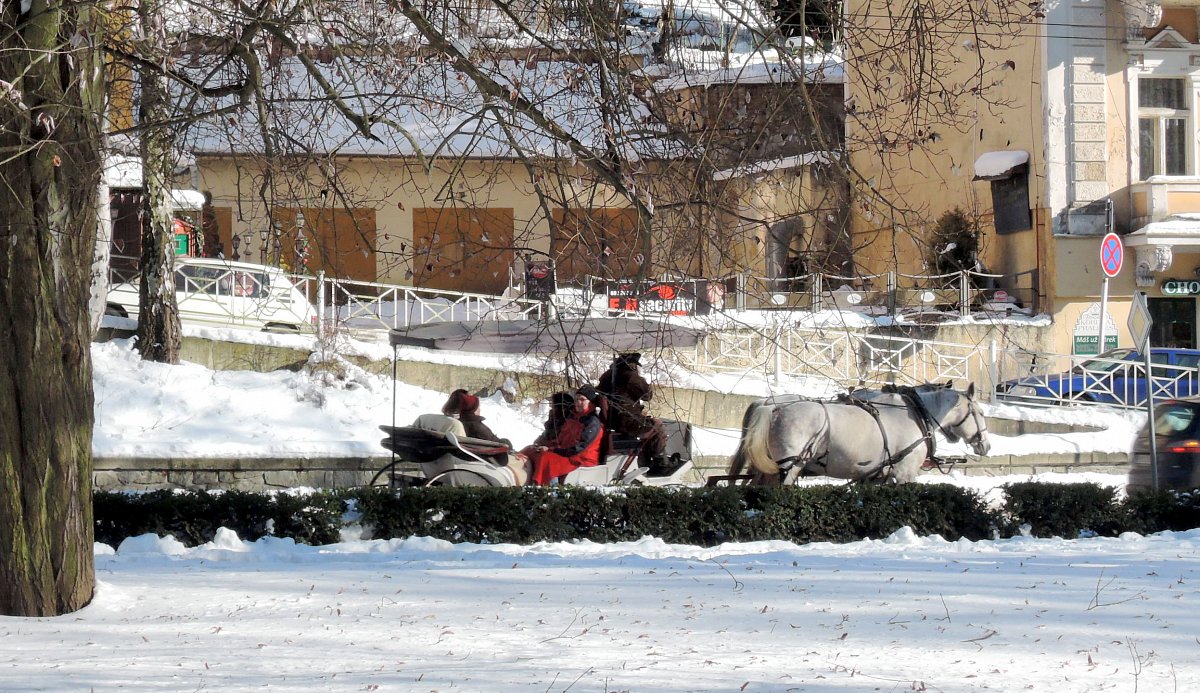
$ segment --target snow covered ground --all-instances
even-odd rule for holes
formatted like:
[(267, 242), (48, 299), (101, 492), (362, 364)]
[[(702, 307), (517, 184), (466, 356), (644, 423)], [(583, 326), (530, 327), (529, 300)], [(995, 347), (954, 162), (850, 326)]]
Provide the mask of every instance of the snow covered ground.
[[(136, 536), (115, 547), (96, 545), (98, 594), (85, 610), (55, 619), (0, 618), (0, 689), (7, 691), (578, 691), (1143, 691), (1200, 691), (1200, 553), (1200, 531), (1143, 536), (948, 542), (902, 530), (884, 540), (844, 544), (736, 543), (709, 548), (669, 545), (651, 537), (623, 544), (454, 545), (426, 538), (363, 540), (351, 530), (338, 545), (310, 547), (271, 537), (248, 544), (225, 530), (209, 545), (188, 549), (168, 537)], [(216, 373), (191, 365), (171, 367), (142, 363), (120, 342), (95, 346), (97, 417), (95, 448), (100, 454), (245, 454), (245, 450), (355, 455), (378, 444), (377, 421), (390, 413), (391, 386), (358, 371), (333, 387), (298, 373)], [(484, 411), (493, 425), (532, 436), (541, 414), (528, 405), (489, 400)], [(402, 387), (396, 405), (399, 418), (440, 406), (444, 394)], [(993, 495), (1008, 478), (940, 477)], [(1128, 445), (1129, 436), (1110, 430), (1089, 438), (1096, 445)], [(1085, 479), (1119, 486), (1115, 475), (1087, 475)], [(1079, 480), (1077, 475), (1052, 475), (1045, 481)]]

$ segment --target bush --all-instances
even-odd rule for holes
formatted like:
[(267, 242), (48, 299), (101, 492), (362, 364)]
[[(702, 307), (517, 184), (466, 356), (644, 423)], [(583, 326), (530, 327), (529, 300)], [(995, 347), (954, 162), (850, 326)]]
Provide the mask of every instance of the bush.
[(1042, 484), (1034, 482), (1020, 482), (1004, 486), (1006, 512), (1017, 525), (1027, 524), (1033, 536), (1073, 538), (1090, 535), (1115, 536), (1129, 525), (1125, 509), (1116, 499), (1116, 489), (1091, 483), (1067, 484)]
[(225, 527), (234, 531), (243, 539), (253, 541), (265, 536), (290, 537), (301, 543), (322, 544), (338, 541), (345, 507), (344, 500), (331, 492), (292, 495), (225, 491), (176, 491), (164, 490), (142, 493), (96, 492), (93, 497), (95, 540), (116, 547), (123, 539), (148, 533), (164, 536), (170, 535), (188, 546), (195, 546), (212, 540), (218, 528)]
[[(797, 543), (854, 541), (865, 538), (881, 539), (906, 526), (919, 535), (940, 535), (948, 540), (1012, 536), (1019, 525), (1027, 524), (1035, 536), (1115, 535), (1125, 531), (1182, 530), (1200, 526), (1200, 495), (1145, 491), (1118, 503), (1115, 490), (1092, 484), (1044, 484), (1025, 482), (1005, 486), (1006, 507), (1002, 512), (989, 508), (975, 491), (945, 484), (872, 485), (858, 484), (803, 487), (760, 487), (666, 488), (634, 486), (616, 490), (575, 487), (526, 488), (442, 487), (400, 489), (369, 488), (308, 494), (216, 492), (95, 493), (95, 540), (117, 546), (126, 537), (144, 534), (171, 535), (190, 547), (211, 541), (219, 527), (227, 527), (249, 542), (267, 536), (291, 537), (303, 544), (335, 543), (347, 521), (360, 523), (376, 538), (433, 537), (453, 542), (530, 544), (543, 541), (627, 542), (651, 535), (669, 543), (711, 546), (730, 541), (787, 540)], [(348, 521), (347, 508), (357, 511)]]

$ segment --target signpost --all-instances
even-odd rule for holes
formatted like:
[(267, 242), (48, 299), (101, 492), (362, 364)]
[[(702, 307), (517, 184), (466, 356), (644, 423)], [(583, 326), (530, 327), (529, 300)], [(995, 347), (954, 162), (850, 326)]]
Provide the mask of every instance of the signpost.
[(1100, 260), (1101, 268), (1105, 276), (1103, 280), (1101, 294), (1101, 306), (1098, 345), (1098, 349), (1102, 351), (1105, 344), (1105, 325), (1106, 321), (1109, 280), (1119, 274), (1123, 266), (1124, 254), (1123, 243), (1117, 234), (1110, 232), (1104, 236), (1100, 246)]
[(1146, 292), (1135, 291), (1127, 324), (1136, 349), (1142, 354), (1146, 373), (1147, 391), (1146, 405), (1147, 409), (1152, 489), (1158, 490), (1157, 445), (1153, 400), (1154, 386), (1150, 353), (1151, 351), (1149, 337), (1153, 324), (1153, 320), (1147, 304)]

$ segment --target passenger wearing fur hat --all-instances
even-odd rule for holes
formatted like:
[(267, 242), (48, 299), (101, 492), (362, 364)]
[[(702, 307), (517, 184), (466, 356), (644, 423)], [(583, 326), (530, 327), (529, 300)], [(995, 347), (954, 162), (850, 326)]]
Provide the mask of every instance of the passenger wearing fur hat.
[(462, 422), (465, 433), (468, 437), (496, 442), (511, 447), (510, 442), (497, 436), (487, 425), (483, 423), (484, 419), (479, 413), (480, 401), (478, 397), (471, 394), (465, 389), (456, 389), (450, 395), (442, 410), (444, 415), (457, 418)]

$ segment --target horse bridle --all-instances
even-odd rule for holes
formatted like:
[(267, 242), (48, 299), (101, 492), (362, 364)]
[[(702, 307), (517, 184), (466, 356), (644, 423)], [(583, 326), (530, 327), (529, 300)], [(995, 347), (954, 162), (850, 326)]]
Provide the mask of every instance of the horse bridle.
[[(920, 391), (915, 388), (911, 388), (912, 396), (911, 400), (918, 409), (920, 416), (937, 427), (940, 432), (950, 441), (962, 439), (974, 449), (981, 440), (985, 429), (979, 423), (978, 418), (979, 414), (975, 408), (973, 400), (964, 396), (967, 410), (963, 417), (956, 423), (947, 425), (933, 417), (920, 396)], [(969, 418), (975, 418), (976, 432), (971, 438), (967, 439), (950, 430), (960, 428)], [(962, 397), (962, 393), (957, 393)]]
[(973, 400), (966, 398), (966, 405), (967, 411), (963, 418), (956, 423), (949, 426), (946, 426), (939, 422), (936, 422), (943, 435), (946, 435), (948, 439), (963, 438), (961, 435), (951, 433), (948, 429), (955, 429), (960, 427), (969, 419), (975, 419), (976, 431), (974, 435), (968, 439), (964, 438), (965, 442), (974, 449), (982, 439), (985, 430), (978, 420), (979, 413), (974, 404)]

